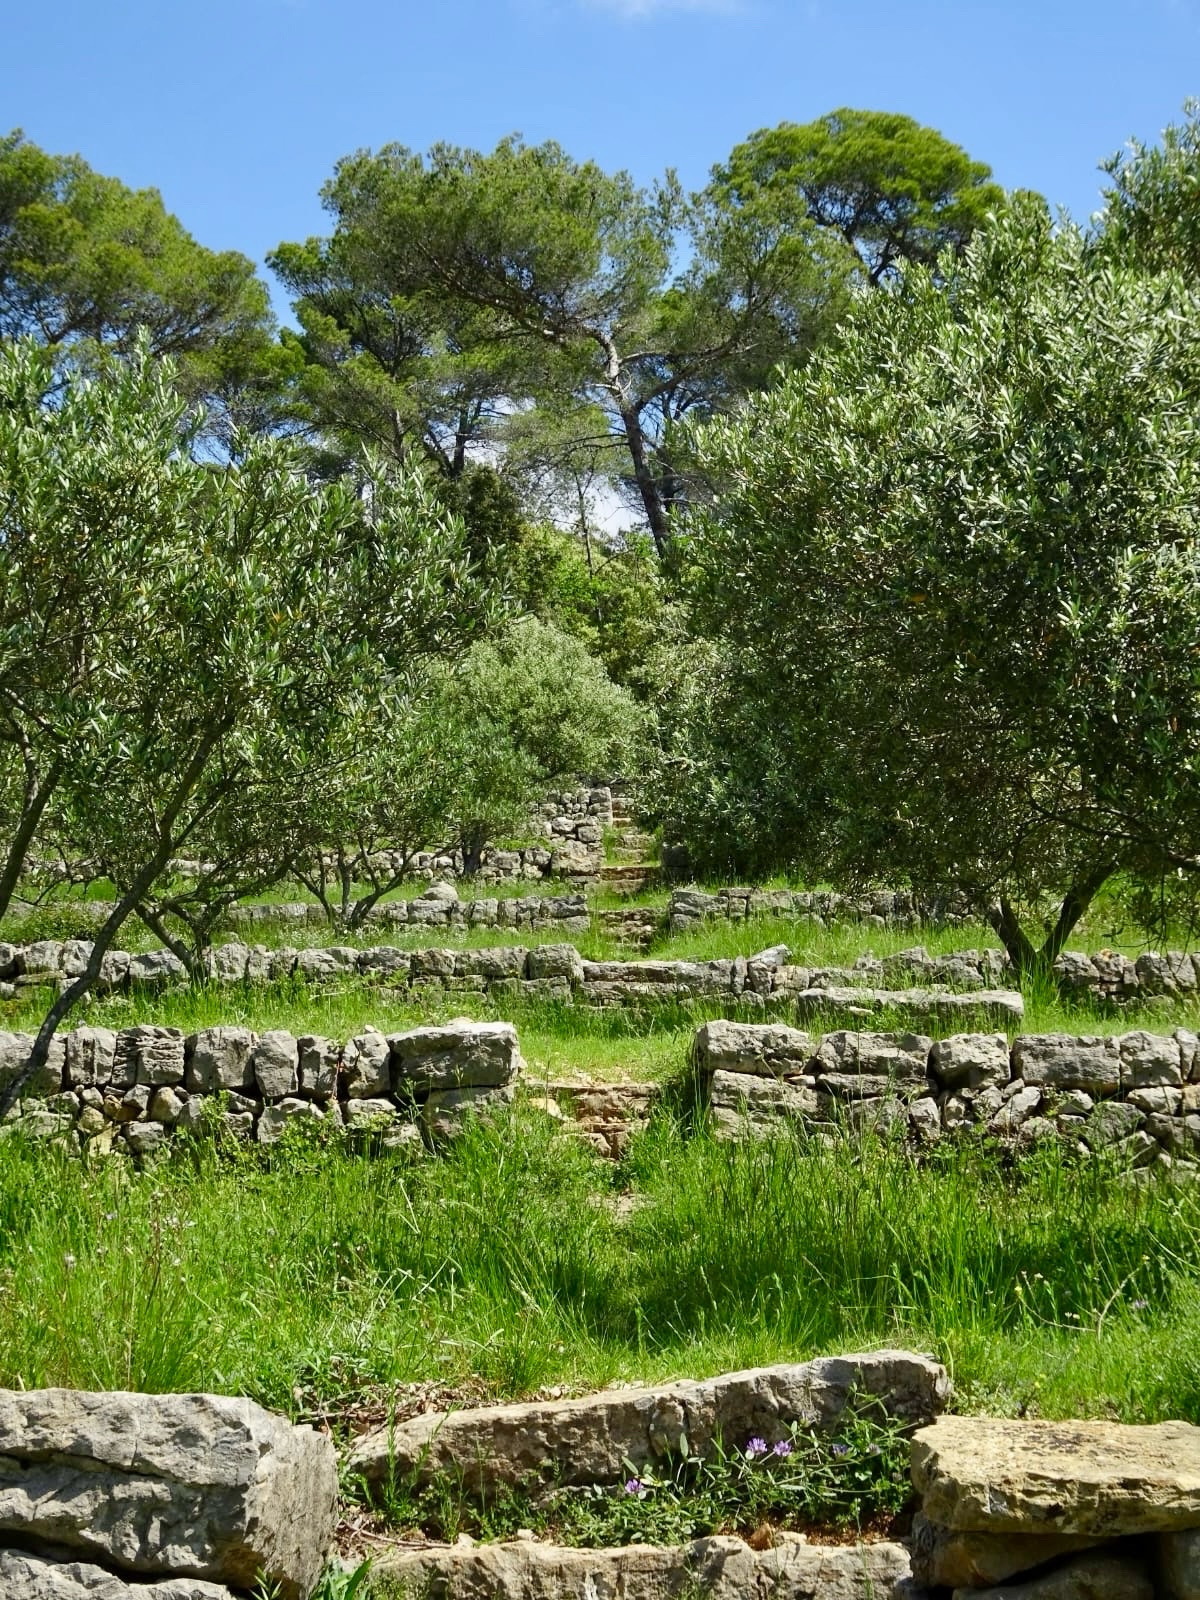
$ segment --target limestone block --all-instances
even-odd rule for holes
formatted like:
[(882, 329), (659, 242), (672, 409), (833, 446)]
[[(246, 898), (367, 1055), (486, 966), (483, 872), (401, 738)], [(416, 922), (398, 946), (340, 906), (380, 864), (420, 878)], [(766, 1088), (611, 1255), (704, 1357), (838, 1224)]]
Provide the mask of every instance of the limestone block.
[(819, 1093), (814, 1078), (801, 1078), (786, 1081), (747, 1073), (722, 1071), (714, 1072), (710, 1081), (709, 1099), (712, 1127), (716, 1137), (733, 1139), (785, 1132), (789, 1122), (827, 1122), (831, 1115), (829, 1099)]
[(415, 982), (431, 978), (445, 978), (454, 974), (456, 966), (456, 952), (451, 949), (430, 948), (411, 952), (411, 976)]
[(826, 1034), (814, 1059), (814, 1069), (821, 1075), (867, 1075), (882, 1078), (885, 1082), (925, 1084), (928, 1063), (933, 1043), (932, 1039), (923, 1035), (907, 1033), (862, 1033), (841, 1030)]
[(400, 1109), (390, 1100), (379, 1098), (349, 1100), (344, 1104), (345, 1126), (352, 1143), (358, 1146), (368, 1146), (391, 1150), (402, 1149), (419, 1150), (422, 1146), (421, 1132), (411, 1115)]
[(66, 1034), (64, 1042), (65, 1077), (68, 1086), (77, 1087), (106, 1084), (111, 1080), (116, 1046), (116, 1033), (108, 1028), (83, 1027)]
[(182, 1093), (169, 1086), (163, 1086), (156, 1089), (150, 1099), (147, 1112), (148, 1120), (167, 1126), (173, 1126), (178, 1122), (186, 1099)]
[(82, 976), (86, 969), (94, 948), (93, 942), (88, 940), (73, 939), (64, 941), (62, 948), (62, 971), (69, 980)]
[(281, 1030), (269, 1030), (260, 1037), (251, 1055), (255, 1082), (264, 1100), (273, 1101), (296, 1094), (298, 1086), (298, 1054), (297, 1041), (291, 1033)]
[(941, 1113), (937, 1101), (931, 1097), (926, 1096), (917, 1099), (909, 1105), (908, 1112), (910, 1127), (919, 1141), (926, 1144), (934, 1143), (941, 1137), (942, 1131)]
[(149, 1582), (129, 1582), (105, 1569), (86, 1562), (56, 1561), (20, 1550), (0, 1550), (0, 1600), (235, 1600), (232, 1591), (225, 1586), (195, 1578), (171, 1577)]
[(169, 950), (162, 949), (132, 956), (129, 961), (128, 976), (130, 983), (136, 983), (149, 987), (159, 987), (187, 981), (188, 972), (183, 963)]
[[(63, 1085), (66, 1046), (63, 1035), (56, 1035), (51, 1041), (47, 1062), (25, 1085), (22, 1092), (24, 1097), (36, 1097), (59, 1092)], [(0, 1032), (0, 1092), (4, 1091), (26, 1067), (34, 1041), (33, 1035)]]
[(430, 1093), (421, 1110), (422, 1125), (433, 1143), (449, 1141), (460, 1135), (471, 1117), (486, 1117), (511, 1105), (515, 1097), (515, 1086), (509, 1083), (499, 1086), (469, 1087), (436, 1090)]
[(341, 1057), (340, 1044), (320, 1036), (307, 1035), (298, 1038), (298, 1092), (301, 1097), (315, 1101), (325, 1101), (333, 1098), (336, 1092), (338, 1069)]
[(391, 946), (376, 946), (359, 953), (357, 968), (362, 975), (375, 979), (408, 980), (411, 968), (410, 953)]
[(753, 1024), (717, 1019), (704, 1024), (695, 1035), (693, 1051), (699, 1071), (710, 1073), (718, 1071), (772, 1077), (798, 1075), (808, 1067), (814, 1055), (814, 1041), (808, 1033), (778, 1024)]
[(946, 1089), (979, 1088), (989, 1084), (1003, 1085), (1010, 1079), (1010, 1052), (1007, 1036), (999, 1033), (987, 1034), (956, 1034), (933, 1043), (930, 1055), (930, 1069), (940, 1084)]
[(822, 1429), (834, 1425), (853, 1395), (878, 1397), (888, 1414), (908, 1424), (922, 1424), (942, 1411), (950, 1392), (946, 1370), (927, 1357), (899, 1351), (879, 1351), (741, 1371), (700, 1381), (684, 1380), (664, 1385), (610, 1389), (576, 1399), (534, 1402), (419, 1415), (364, 1436), (351, 1450), (350, 1467), (376, 1486), (385, 1480), (391, 1459), (396, 1472), (425, 1482), (443, 1471), (459, 1476), (469, 1493), (547, 1473), (563, 1485), (617, 1482), (628, 1476), (628, 1465), (644, 1467), (677, 1448), (684, 1433), (693, 1453), (708, 1454), (719, 1436), (727, 1447), (740, 1447), (754, 1435), (770, 1444), (786, 1435), (791, 1422)]
[(1012, 1072), (1028, 1085), (1081, 1090), (1094, 1095), (1113, 1095), (1119, 1087), (1121, 1078), (1121, 1058), (1117, 1039), (1059, 1034), (1030, 1034), (1018, 1037), (1014, 1042), (1012, 1052)]
[(584, 982), (588, 964), (584, 963), (577, 949), (572, 945), (564, 943), (538, 946), (528, 952), (525, 971), (529, 979), (564, 978), (573, 985)]
[(434, 1600), (616, 1600), (677, 1600), (684, 1595), (704, 1596), (706, 1600), (745, 1600), (769, 1596), (784, 1600), (886, 1600), (909, 1592), (910, 1557), (902, 1545), (890, 1542), (837, 1546), (812, 1545), (799, 1535), (782, 1532), (769, 1550), (757, 1551), (739, 1538), (717, 1536), (667, 1548), (639, 1544), (607, 1549), (563, 1548), (531, 1541), (388, 1551), (375, 1562), (373, 1572), (402, 1591)]
[(1090, 1149), (1096, 1150), (1116, 1145), (1140, 1127), (1144, 1119), (1143, 1114), (1136, 1106), (1122, 1102), (1110, 1102), (1097, 1105), (1080, 1128), (1081, 1136)]
[(18, 972), (23, 975), (37, 975), (57, 973), (63, 971), (63, 942), (54, 940), (35, 941), (20, 948), (16, 963)]
[(142, 1025), (119, 1030), (114, 1054), (113, 1083), (159, 1086), (183, 1084), (185, 1076), (185, 1056), (184, 1037), (180, 1029)]
[(524, 946), (504, 946), (491, 949), (458, 951), (455, 956), (454, 976), (488, 979), (509, 978), (519, 978), (524, 974), (528, 952)]
[(0, 1390), (0, 1535), (15, 1534), (25, 1543), (54, 1546), (140, 1578), (162, 1575), (204, 1579), (248, 1590), (263, 1580), (277, 1584), (282, 1600), (304, 1600), (316, 1581), (333, 1534), (337, 1483), (335, 1450), (329, 1440), (307, 1428), (294, 1427), (248, 1400), (204, 1395), (146, 1395), (49, 1390), (23, 1392)]
[(391, 1036), (391, 1089), (401, 1098), (436, 1091), (497, 1087), (512, 1083), (522, 1064), (514, 1025), (504, 1022), (477, 1022), (459, 1018), (443, 1026), (418, 1028)]
[(1157, 1536), (1155, 1543), (1156, 1563), (1160, 1594), (1164, 1600), (1200, 1600), (1200, 1528)]
[(1170, 1531), (1200, 1526), (1200, 1428), (1176, 1421), (1138, 1427), (1102, 1421), (1063, 1422), (944, 1416), (915, 1435), (912, 1447), (912, 1474), (925, 1517), (947, 1528), (971, 1531), (1039, 1534), (1048, 1532), (1116, 1536)]
[(1154, 1600), (1155, 1587), (1143, 1561), (1137, 1555), (1123, 1553), (1113, 1547), (1079, 1555), (1041, 1574), (1013, 1583), (982, 1589), (960, 1589), (955, 1591), (954, 1600), (1030, 1600)]
[(389, 1062), (389, 1042), (378, 1030), (369, 1027), (346, 1044), (342, 1054), (342, 1062), (348, 1096), (352, 1099), (371, 1098), (387, 1094), (392, 1086)]
[(1176, 1087), (1164, 1085), (1132, 1089), (1126, 1096), (1128, 1103), (1148, 1114), (1155, 1114), (1173, 1117), (1180, 1114), (1183, 1100), (1183, 1089)]
[(187, 1039), (187, 1059), (186, 1086), (191, 1093), (211, 1094), (221, 1090), (240, 1090), (254, 1087), (253, 1051), (258, 1037), (248, 1028), (237, 1026), (220, 1026), (200, 1030)]
[(1036, 1086), (1018, 1086), (1018, 1092), (1008, 1097), (989, 1123), (989, 1131), (1002, 1136), (1015, 1132), (1035, 1114), (1042, 1104), (1042, 1089)]
[(310, 1100), (288, 1097), (264, 1108), (260, 1114), (255, 1129), (255, 1136), (258, 1143), (266, 1145), (277, 1143), (290, 1123), (300, 1119), (324, 1121), (324, 1113)]
[(913, 1522), (911, 1538), (913, 1580), (924, 1587), (982, 1589), (1030, 1571), (1060, 1557), (1096, 1546), (1102, 1536), (1063, 1534), (996, 1533), (947, 1530), (918, 1513)]
[(1122, 1092), (1149, 1086), (1178, 1085), (1182, 1082), (1180, 1042), (1171, 1036), (1161, 1036), (1139, 1030), (1122, 1035), (1118, 1041), (1121, 1065), (1120, 1081)]
[(205, 952), (205, 971), (210, 980), (220, 983), (237, 983), (246, 979), (250, 955), (250, 948), (241, 942), (229, 942)]
[(135, 1155), (143, 1157), (150, 1155), (162, 1148), (167, 1138), (166, 1130), (160, 1122), (139, 1119), (126, 1123), (123, 1130), (125, 1140), (129, 1148)]

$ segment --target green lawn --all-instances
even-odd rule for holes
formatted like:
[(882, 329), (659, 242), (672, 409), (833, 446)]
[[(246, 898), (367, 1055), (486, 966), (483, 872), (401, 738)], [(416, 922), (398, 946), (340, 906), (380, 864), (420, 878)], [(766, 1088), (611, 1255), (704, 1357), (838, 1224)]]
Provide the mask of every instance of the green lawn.
[[(826, 1151), (782, 1140), (742, 1149), (682, 1136), (665, 1112), (635, 1143), (623, 1167), (602, 1163), (532, 1110), (472, 1131), (447, 1157), (409, 1164), (299, 1145), (271, 1154), (197, 1147), (135, 1180), (115, 1163), (94, 1170), (12, 1139), (0, 1142), (0, 1384), (244, 1392), (292, 1414), (334, 1411), (408, 1380), (481, 1381), (487, 1393), (517, 1397), (552, 1382), (587, 1388), (621, 1378), (662, 1379), (886, 1343), (933, 1351), (952, 1368), (961, 1407), (995, 1411), (1200, 1420), (1200, 1197), (1194, 1187), (1127, 1187), (1098, 1161), (1077, 1166), (1050, 1150), (1015, 1167), (985, 1148), (962, 1147), (921, 1166), (880, 1142)], [(638, 1202), (618, 1210), (610, 1202), (624, 1189)]]

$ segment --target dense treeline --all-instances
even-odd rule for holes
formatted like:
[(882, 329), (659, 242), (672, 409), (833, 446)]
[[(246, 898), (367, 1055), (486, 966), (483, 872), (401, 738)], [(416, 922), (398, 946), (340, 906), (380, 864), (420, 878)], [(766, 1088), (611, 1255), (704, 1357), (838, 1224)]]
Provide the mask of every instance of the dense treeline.
[[(193, 241), (152, 190), (138, 192), (13, 134), (0, 142), (0, 767), (0, 915), (37, 854), (89, 859), (118, 890), (95, 963), (127, 915), (138, 915), (192, 962), (230, 899), (306, 869), (328, 841), (456, 848), (469, 869), (487, 839), (519, 827), (536, 792), (575, 772), (637, 770), (657, 814), (703, 872), (787, 872), (969, 888), (1023, 967), (1051, 957), (1098, 889), (1117, 877), (1161, 918), (1188, 901), (1200, 861), (1200, 633), (1196, 557), (1200, 134), (1192, 106), (1181, 126), (1108, 162), (1107, 208), (1090, 232), (1053, 222), (1037, 196), (1003, 194), (981, 162), (908, 117), (849, 110), (752, 134), (690, 195), (670, 171), (648, 188), (547, 145), (364, 151), (342, 160), (322, 191), (330, 232), (272, 252), (298, 325), (279, 329), (252, 262)], [(184, 850), (207, 864), (199, 880), (174, 880), (168, 862)], [(602, 511), (620, 501), (626, 531), (606, 534)], [(1047, 938), (1030, 928), (1054, 896)]]

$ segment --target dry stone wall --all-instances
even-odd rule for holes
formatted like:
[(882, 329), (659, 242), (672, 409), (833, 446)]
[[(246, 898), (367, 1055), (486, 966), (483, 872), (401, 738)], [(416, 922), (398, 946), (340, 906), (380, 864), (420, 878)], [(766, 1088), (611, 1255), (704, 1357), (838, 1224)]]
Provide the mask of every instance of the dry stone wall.
[(790, 1123), (817, 1134), (870, 1130), (897, 1131), (926, 1146), (948, 1136), (979, 1132), (1027, 1146), (1058, 1139), (1082, 1154), (1108, 1152), (1131, 1169), (1189, 1167), (1200, 1158), (1200, 1040), (1182, 1027), (1167, 1037), (1138, 1030), (1118, 1036), (1023, 1035), (1010, 1042), (1004, 1034), (958, 1034), (937, 1040), (917, 1033), (830, 1032), (822, 1040), (793, 1028), (718, 1020), (705, 1024), (697, 1033), (693, 1052), (716, 1133), (733, 1138), (768, 1134)]
[(336, 1454), (330, 1440), (307, 1427), (297, 1427), (248, 1400), (208, 1395), (156, 1395), (54, 1389), (34, 1391), (0, 1390), (0, 1597), (112, 1600), (225, 1600), (267, 1587), (280, 1600), (307, 1600), (320, 1576), (334, 1534), (338, 1483)]
[[(345, 1043), (275, 1030), (257, 1034), (242, 1026), (213, 1026), (186, 1036), (175, 1027), (137, 1026), (116, 1031), (90, 1026), (54, 1038), (49, 1061), (0, 1124), (0, 1134), (62, 1141), (92, 1159), (120, 1152), (140, 1160), (163, 1148), (173, 1134), (216, 1135), (273, 1144), (297, 1121), (372, 1147), (419, 1149), (453, 1137), (469, 1114), (485, 1115), (511, 1103), (522, 1062), (515, 1029), (509, 1023), (458, 1021), (385, 1035), (370, 1027)], [(15, 1079), (29, 1059), (31, 1035), (0, 1033), (0, 1092)]]
[[(456, 993), (476, 1002), (549, 1001), (599, 1006), (640, 1008), (691, 1002), (719, 1003), (753, 1011), (809, 1016), (836, 1010), (864, 1016), (885, 1011), (918, 1020), (988, 1019), (1008, 1025), (1024, 1015), (1020, 993), (975, 985), (961, 989), (872, 987), (873, 968), (812, 970), (785, 964), (781, 948), (752, 957), (697, 962), (662, 960), (590, 962), (570, 943), (466, 949), (329, 946), (300, 950), (231, 943), (206, 952), (207, 979), (220, 985), (300, 979), (315, 984), (361, 979), (393, 991)], [(27, 946), (0, 945), (0, 967), (10, 995), (20, 986), (66, 982), (83, 970), (92, 948), (88, 941), (44, 941)], [(106, 957), (96, 989), (99, 994), (186, 983), (186, 968), (169, 950), (137, 955), (112, 950)]]
[[(380, 902), (364, 914), (365, 925), (403, 929), (422, 928), (456, 930), (490, 928), (536, 931), (556, 929), (566, 933), (584, 933), (592, 925), (585, 894), (579, 893), (494, 897), (482, 896), (463, 901), (450, 885), (436, 885), (418, 897)], [(228, 919), (232, 925), (249, 927), (269, 923), (309, 927), (326, 927), (327, 919), (321, 905), (309, 902), (275, 902), (234, 907)]]

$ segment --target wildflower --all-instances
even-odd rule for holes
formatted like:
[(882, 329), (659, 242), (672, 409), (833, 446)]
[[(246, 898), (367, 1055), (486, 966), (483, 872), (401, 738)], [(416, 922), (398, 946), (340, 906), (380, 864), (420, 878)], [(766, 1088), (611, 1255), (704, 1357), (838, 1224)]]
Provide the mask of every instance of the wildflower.
[(842, 1458), (846, 1456), (850, 1453), (850, 1446), (841, 1442), (835, 1442), (830, 1448), (830, 1455), (836, 1458)]
[(626, 1481), (624, 1488), (625, 1495), (635, 1496), (639, 1495), (643, 1492), (644, 1486), (640, 1479), (633, 1477)]
[(1131, 1309), (1137, 1311), (1145, 1310), (1149, 1308), (1149, 1300), (1142, 1298), (1131, 1301)]
[(785, 1440), (778, 1440), (773, 1447), (773, 1453), (776, 1457), (785, 1458), (791, 1455), (793, 1447), (789, 1441)]
[(77, 1258), (73, 1253), (64, 1253), (63, 1260), (64, 1265), (68, 1271), (73, 1270), (76, 1265)]
[(748, 1441), (745, 1452), (747, 1459), (754, 1459), (767, 1453), (767, 1445), (763, 1438), (755, 1436)]

